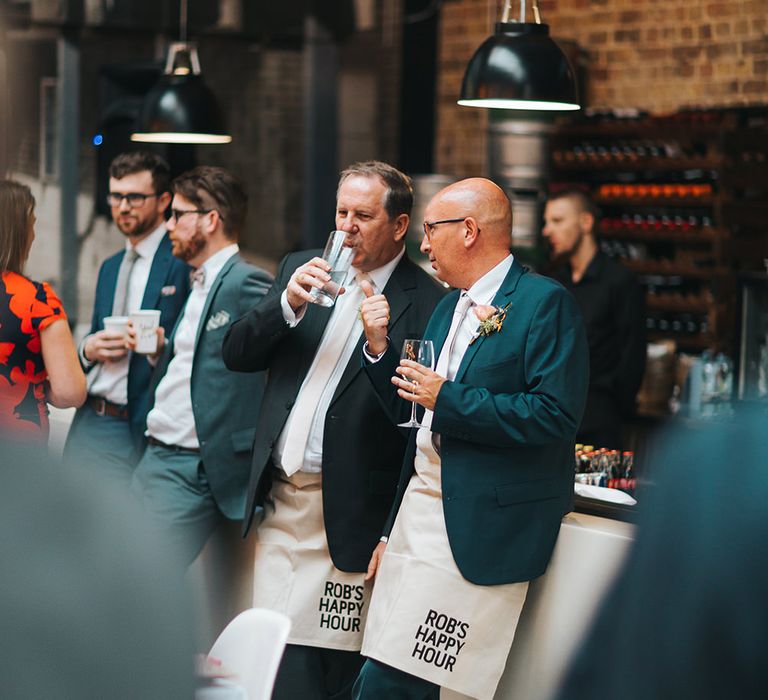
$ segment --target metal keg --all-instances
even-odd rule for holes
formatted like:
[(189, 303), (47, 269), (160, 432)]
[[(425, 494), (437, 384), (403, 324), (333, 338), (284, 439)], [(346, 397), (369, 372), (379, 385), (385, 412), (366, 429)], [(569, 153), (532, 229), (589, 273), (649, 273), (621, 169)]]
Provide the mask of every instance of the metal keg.
[(434, 274), (428, 258), (419, 251), (423, 236), (423, 230), (424, 212), (428, 203), (440, 190), (456, 181), (453, 176), (439, 174), (412, 175), (412, 180), (414, 192), (414, 203), (408, 231), (406, 238), (406, 247), (409, 257), (418, 264), (430, 274)]
[(552, 130), (551, 123), (526, 119), (499, 119), (490, 121), (488, 129), (489, 166), (490, 178), (502, 187), (510, 198), (513, 208), (513, 247), (535, 248), (538, 244), (548, 179), (549, 149), (549, 136)]

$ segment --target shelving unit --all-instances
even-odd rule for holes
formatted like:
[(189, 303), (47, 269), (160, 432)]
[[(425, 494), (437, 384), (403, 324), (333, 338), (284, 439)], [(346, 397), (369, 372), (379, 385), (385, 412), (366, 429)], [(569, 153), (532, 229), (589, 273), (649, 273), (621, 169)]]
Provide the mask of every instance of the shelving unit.
[(631, 268), (646, 289), (648, 339), (674, 339), (681, 351), (699, 352), (707, 348), (735, 355), (736, 272), (763, 269), (763, 259), (768, 257), (768, 107), (684, 112), (662, 117), (645, 116), (630, 120), (566, 122), (556, 126), (551, 139), (550, 190), (574, 187), (588, 190), (604, 213), (599, 233), (602, 249)]

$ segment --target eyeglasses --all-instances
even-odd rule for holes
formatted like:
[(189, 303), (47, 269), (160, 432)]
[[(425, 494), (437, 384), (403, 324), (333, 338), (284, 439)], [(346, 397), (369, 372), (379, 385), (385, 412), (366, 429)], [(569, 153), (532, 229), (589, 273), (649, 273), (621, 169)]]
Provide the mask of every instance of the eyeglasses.
[(175, 220), (178, 222), (184, 215), (191, 214), (205, 214), (213, 211), (212, 209), (202, 210), (204, 209), (181, 210), (172, 208), (170, 211), (170, 218)]
[(443, 220), (432, 222), (423, 222), (423, 227), (424, 233), (428, 240), (430, 240), (435, 228), (439, 225), (443, 224), (463, 222), (467, 217), (461, 217), (463, 218), (458, 218)]
[(156, 193), (147, 194), (143, 193), (125, 193), (109, 192), (106, 199), (109, 207), (119, 207), (124, 199), (132, 209), (142, 206), (145, 202), (147, 198), (160, 196)]

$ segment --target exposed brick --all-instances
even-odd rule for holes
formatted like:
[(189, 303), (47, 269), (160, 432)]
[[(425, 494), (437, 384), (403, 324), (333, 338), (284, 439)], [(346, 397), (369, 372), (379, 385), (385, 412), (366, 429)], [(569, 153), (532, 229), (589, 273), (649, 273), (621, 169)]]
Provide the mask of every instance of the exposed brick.
[(620, 13), (619, 20), (622, 24), (633, 23), (637, 22), (643, 18), (643, 13), (639, 11), (625, 11)]
[[(746, 101), (768, 103), (768, 53), (766, 0), (591, 0), (539, 0), (543, 18), (556, 38), (576, 42), (589, 51), (586, 105), (637, 106), (656, 113), (671, 112), (685, 105), (712, 105), (737, 104)], [(469, 54), (487, 37), (493, 16), (502, 0), (452, 0), (444, 3), (441, 15), (441, 44), (437, 112), (436, 169), (456, 175), (481, 173), (487, 156), (484, 130), (488, 120), (483, 110), (465, 110), (455, 107), (455, 95)]]
[(637, 50), (638, 57), (644, 62), (656, 60), (665, 58), (671, 55), (671, 50), (668, 48), (647, 48), (639, 47)]
[(734, 44), (712, 44), (705, 47), (706, 57), (710, 60), (716, 60), (725, 57), (739, 55), (738, 46)]
[(731, 25), (726, 22), (720, 22), (715, 25), (715, 33), (718, 38), (726, 37), (730, 35), (731, 29)]
[(743, 54), (755, 54), (768, 53), (768, 37), (764, 37), (757, 40), (743, 42), (741, 46)]
[(674, 74), (679, 77), (688, 78), (693, 77), (695, 73), (695, 69), (693, 65), (687, 64), (681, 64), (675, 67)]
[(745, 94), (752, 95), (760, 94), (765, 95), (768, 91), (768, 81), (764, 80), (752, 80), (744, 83), (742, 92)]
[(614, 32), (614, 40), (617, 42), (638, 42), (640, 39), (640, 29), (627, 30), (621, 29)]
[(709, 17), (722, 17), (737, 14), (738, 10), (737, 3), (733, 2), (719, 2), (715, 3), (707, 4), (706, 10)]
[(672, 55), (675, 60), (680, 61), (690, 61), (695, 59), (700, 55), (702, 48), (701, 46), (679, 46), (672, 49)]

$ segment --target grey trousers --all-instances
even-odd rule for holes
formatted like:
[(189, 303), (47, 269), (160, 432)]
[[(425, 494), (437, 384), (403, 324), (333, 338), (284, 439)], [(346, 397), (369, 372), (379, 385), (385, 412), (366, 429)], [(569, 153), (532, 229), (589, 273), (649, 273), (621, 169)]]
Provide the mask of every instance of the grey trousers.
[(134, 472), (131, 489), (147, 511), (186, 565), (191, 564), (199, 554), (209, 537), (223, 519), (212, 494), (204, 467), (199, 454), (149, 444)]

